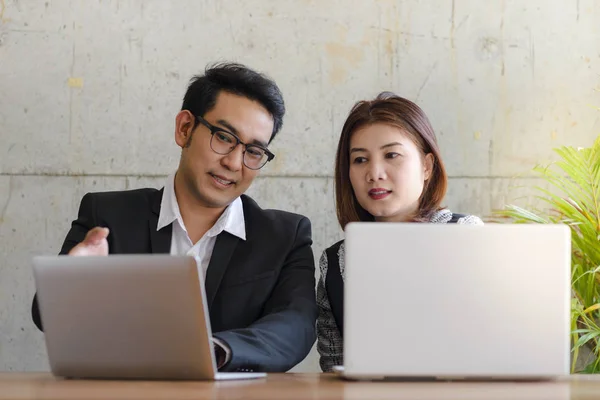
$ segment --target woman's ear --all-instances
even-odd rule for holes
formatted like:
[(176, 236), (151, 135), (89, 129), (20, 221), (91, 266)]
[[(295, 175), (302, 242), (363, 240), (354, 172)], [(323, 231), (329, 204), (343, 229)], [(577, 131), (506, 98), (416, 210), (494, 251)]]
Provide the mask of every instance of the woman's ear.
[(424, 172), (424, 180), (426, 181), (430, 179), (433, 173), (434, 164), (435, 162), (434, 157), (432, 153), (429, 153), (425, 155), (423, 164)]

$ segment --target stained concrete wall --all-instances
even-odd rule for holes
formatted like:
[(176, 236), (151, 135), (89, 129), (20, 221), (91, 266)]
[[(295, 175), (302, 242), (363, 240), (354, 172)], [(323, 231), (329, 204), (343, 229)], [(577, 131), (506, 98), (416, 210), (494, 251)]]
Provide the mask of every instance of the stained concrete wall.
[[(289, 108), (281, 135), (272, 146), (277, 156), (249, 191), (263, 206), (286, 209), (308, 215), (313, 223), (315, 257), (342, 235), (335, 220), (332, 184), (333, 158), (339, 132), (351, 105), (357, 100), (373, 96), (382, 90), (392, 90), (419, 103), (427, 111), (437, 132), (451, 179), (446, 204), (456, 211), (485, 215), (531, 190), (527, 189), (538, 182), (526, 173), (535, 163), (553, 158), (551, 148), (560, 145), (588, 146), (600, 131), (600, 114), (591, 106), (600, 104), (600, 95), (592, 90), (600, 84), (600, 4), (594, 0), (427, 0), (344, 0), (164, 1), (0, 0), (0, 370), (44, 370), (48, 368), (42, 334), (35, 329), (28, 314), (33, 289), (30, 256), (57, 252), (84, 192), (149, 186), (160, 187), (166, 175), (176, 168), (179, 151), (173, 141), (174, 118), (189, 78), (214, 60), (236, 60), (268, 73), (280, 84)], [(317, 371), (317, 358), (314, 352), (295, 370)], [(509, 190), (515, 185), (525, 185), (525, 189)]]

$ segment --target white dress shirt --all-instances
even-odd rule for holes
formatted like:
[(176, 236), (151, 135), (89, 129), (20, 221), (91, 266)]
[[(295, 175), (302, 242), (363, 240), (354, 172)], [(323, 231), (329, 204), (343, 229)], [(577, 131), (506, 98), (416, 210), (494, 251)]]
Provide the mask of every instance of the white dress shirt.
[[(226, 231), (242, 240), (246, 240), (245, 220), (241, 198), (236, 198), (225, 210), (214, 225), (194, 244), (190, 239), (181, 215), (174, 188), (175, 173), (168, 177), (164, 187), (157, 227), (157, 231), (172, 223), (172, 235), (170, 251), (170, 255), (185, 255), (194, 256), (199, 269), (198, 273), (201, 278), (200, 285), (204, 284), (207, 271), (217, 237), (221, 232)], [(216, 338), (212, 338), (213, 342), (220, 346), (225, 352), (225, 364), (231, 359), (231, 349), (224, 343)]]
[(172, 223), (172, 236), (170, 252), (171, 255), (190, 255), (196, 258), (199, 268), (199, 274), (204, 282), (216, 240), (217, 235), (224, 231), (226, 231), (239, 238), (245, 241), (246, 237), (245, 222), (242, 201), (238, 196), (225, 210), (214, 225), (209, 229), (199, 241), (194, 244), (190, 239), (181, 215), (174, 189), (174, 182), (175, 174), (168, 176), (164, 189), (157, 227), (157, 231)]

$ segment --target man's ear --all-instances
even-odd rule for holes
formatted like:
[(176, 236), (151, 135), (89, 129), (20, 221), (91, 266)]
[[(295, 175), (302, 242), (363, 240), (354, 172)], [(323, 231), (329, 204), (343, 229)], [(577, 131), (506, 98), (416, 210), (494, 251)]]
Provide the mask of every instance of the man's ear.
[(191, 143), (193, 131), (194, 129), (195, 119), (189, 110), (182, 110), (176, 115), (175, 137), (175, 141), (179, 147), (183, 148), (188, 147)]

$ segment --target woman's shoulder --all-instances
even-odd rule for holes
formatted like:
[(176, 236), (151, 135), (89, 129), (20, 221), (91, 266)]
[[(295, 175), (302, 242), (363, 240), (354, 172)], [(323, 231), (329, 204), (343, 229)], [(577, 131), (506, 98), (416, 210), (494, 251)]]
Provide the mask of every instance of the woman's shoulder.
[(344, 239), (342, 239), (325, 249), (324, 253), (329, 253), (333, 252), (337, 253), (338, 252), (340, 248), (344, 246)]
[(343, 268), (344, 252), (344, 240), (342, 239), (325, 249), (322, 254), (319, 264), (320, 269), (322, 274), (326, 274), (328, 269), (328, 265), (331, 257), (336, 257), (341, 270)]
[(448, 209), (442, 209), (437, 211), (431, 216), (430, 221), (432, 223), (453, 223), (465, 225), (484, 225), (484, 224), (480, 217), (475, 215), (454, 213)]

